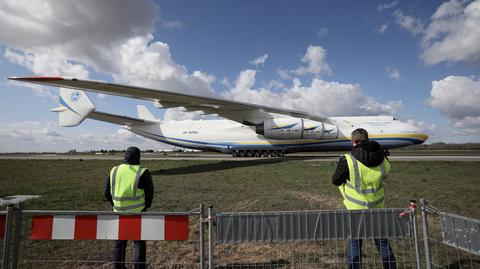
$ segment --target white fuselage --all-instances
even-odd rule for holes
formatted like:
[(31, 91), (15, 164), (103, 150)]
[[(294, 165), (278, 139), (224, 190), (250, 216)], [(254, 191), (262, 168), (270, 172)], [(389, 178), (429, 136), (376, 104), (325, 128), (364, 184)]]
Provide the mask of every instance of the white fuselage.
[(328, 151), (347, 150), (351, 147), (350, 134), (355, 128), (363, 128), (368, 131), (370, 139), (376, 140), (385, 148), (394, 148), (423, 143), (429, 137), (414, 126), (391, 117), (385, 116), (366, 116), (364, 117), (333, 117), (329, 118), (332, 124), (338, 125), (338, 138), (326, 140), (318, 139), (268, 139), (256, 132), (256, 127), (245, 125), (229, 120), (200, 120), (166, 121), (160, 123), (126, 128), (135, 133), (142, 136), (168, 144), (188, 148), (230, 153), (235, 150), (281, 150), (287, 152), (310, 151)]

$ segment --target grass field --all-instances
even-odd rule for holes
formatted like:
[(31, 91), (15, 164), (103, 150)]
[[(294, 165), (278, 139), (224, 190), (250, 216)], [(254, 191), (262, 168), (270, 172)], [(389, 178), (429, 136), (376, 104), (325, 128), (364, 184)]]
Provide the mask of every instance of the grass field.
[[(173, 211), (188, 211), (201, 203), (214, 206), (217, 210), (234, 211), (329, 209), (342, 207), (337, 189), (329, 180), (336, 167), (336, 162), (317, 162), (266, 160), (246, 161), (147, 161), (143, 163), (152, 172), (155, 189), (155, 196), (152, 210)], [(24, 205), (30, 209), (68, 209), (91, 210), (111, 210), (103, 196), (106, 174), (118, 161), (98, 160), (55, 160), (0, 160), (1, 173), (0, 178), (0, 196), (19, 194), (39, 194), (43, 197)], [(480, 177), (477, 172), (478, 162), (392, 162), (392, 171), (386, 182), (386, 205), (390, 207), (406, 207), (410, 198), (425, 198), (432, 204), (442, 209), (471, 217), (480, 218)]]
[[(342, 207), (337, 189), (329, 181), (336, 166), (335, 162), (291, 161), (272, 160), (236, 161), (147, 161), (142, 163), (152, 171), (155, 188), (155, 196), (152, 210), (173, 211), (188, 211), (201, 203), (214, 206), (217, 211), (237, 211), (329, 209)], [(111, 210), (103, 196), (106, 173), (119, 161), (103, 160), (0, 160), (2, 171), (0, 175), (0, 196), (19, 194), (38, 194), (43, 196), (25, 205), (28, 209), (54, 209)], [(446, 162), (393, 162), (392, 171), (386, 182), (386, 205), (390, 207), (406, 207), (410, 198), (425, 198), (432, 204), (442, 209), (471, 217), (480, 218), (480, 176), (477, 172), (478, 162)]]
[[(147, 166), (153, 175), (155, 194), (152, 211), (189, 211), (202, 203), (213, 206), (216, 211), (251, 211), (329, 209), (338, 209), (342, 206), (337, 188), (331, 184), (330, 178), (336, 166), (336, 162), (316, 161), (284, 161), (272, 159), (247, 161), (146, 161), (142, 164)], [(37, 194), (43, 197), (25, 203), (25, 209), (102, 210), (112, 210), (103, 196), (107, 171), (119, 161), (111, 160), (0, 160), (1, 173), (0, 178), (0, 196), (19, 194)], [(477, 173), (478, 162), (403, 162), (392, 162), (392, 171), (386, 182), (386, 206), (391, 207), (407, 207), (410, 198), (424, 198), (440, 209), (469, 217), (480, 218), (480, 177)], [(280, 259), (292, 264), (299, 258), (318, 264), (330, 263), (332, 268), (342, 267), (344, 258), (336, 253), (344, 253), (345, 242), (327, 241), (312, 244), (256, 245), (224, 246), (216, 248), (216, 253), (225, 265), (242, 259), (251, 262), (268, 264)], [(89, 268), (83, 263), (74, 263), (80, 261), (93, 261), (92, 269), (110, 258), (111, 241), (57, 241), (35, 242), (27, 240), (24, 233), (20, 260), (27, 263), (21, 268), (69, 268), (76, 267)], [(192, 241), (188, 243), (150, 241), (147, 256), (151, 264), (194, 264), (198, 262), (197, 257), (191, 254), (198, 251), (198, 227), (191, 230)], [(408, 252), (397, 258), (411, 261)], [(402, 249), (404, 244), (412, 243), (408, 242), (398, 242), (395, 249)], [(370, 244), (368, 253), (375, 253), (374, 247)], [(405, 268), (411, 268), (408, 262)], [(199, 225), (193, 221), (192, 226)]]

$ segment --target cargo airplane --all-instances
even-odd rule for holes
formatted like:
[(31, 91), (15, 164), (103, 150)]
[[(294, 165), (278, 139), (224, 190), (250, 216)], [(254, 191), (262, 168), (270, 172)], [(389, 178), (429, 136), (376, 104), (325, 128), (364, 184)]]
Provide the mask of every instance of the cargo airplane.
[[(391, 116), (325, 117), (299, 111), (209, 97), (205, 97), (153, 89), (95, 81), (56, 77), (12, 77), (8, 79), (19, 81), (59, 87), (59, 107), (51, 110), (59, 113), (59, 125), (68, 127), (79, 125), (86, 118), (117, 124), (138, 135), (164, 143), (186, 148), (220, 152), (231, 154), (235, 157), (273, 157), (282, 156), (287, 153), (309, 151), (334, 151), (347, 150), (351, 147), (350, 134), (355, 128), (364, 128), (369, 132), (370, 138), (376, 140), (385, 148), (395, 148), (424, 143), (428, 137), (416, 127)], [(183, 107), (187, 111), (200, 111), (206, 114), (215, 114), (225, 119), (209, 120), (162, 121), (156, 118), (143, 106), (137, 106), (138, 118), (116, 115), (98, 111), (84, 91), (94, 92), (153, 101), (157, 108)]]

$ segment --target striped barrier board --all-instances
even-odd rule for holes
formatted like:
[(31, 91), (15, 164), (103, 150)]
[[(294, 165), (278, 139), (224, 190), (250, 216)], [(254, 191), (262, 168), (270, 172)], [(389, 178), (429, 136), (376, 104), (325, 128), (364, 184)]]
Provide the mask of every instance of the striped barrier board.
[(188, 240), (189, 230), (188, 215), (164, 215), (160, 216), (144, 215), (40, 215), (32, 217), (31, 239), (34, 240), (172, 240)]
[(2, 214), (4, 215), (0, 215), (0, 239), (3, 239), (4, 237), (5, 229), (6, 215)]

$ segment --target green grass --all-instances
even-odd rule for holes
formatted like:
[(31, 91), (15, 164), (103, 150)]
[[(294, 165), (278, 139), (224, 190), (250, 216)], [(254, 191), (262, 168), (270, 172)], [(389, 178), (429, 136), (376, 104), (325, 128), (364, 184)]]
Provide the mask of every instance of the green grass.
[[(160, 211), (188, 211), (201, 203), (214, 206), (217, 210), (234, 211), (293, 210), (343, 208), (336, 187), (329, 181), (336, 165), (334, 162), (260, 160), (252, 161), (147, 161), (142, 163), (152, 171), (155, 188), (155, 195), (152, 210)], [(40, 194), (42, 198), (26, 203), (27, 209), (111, 210), (103, 195), (106, 173), (119, 161), (105, 160), (0, 160), (2, 171), (0, 175), (0, 196), (19, 194)], [(480, 218), (480, 177), (477, 172), (478, 162), (392, 162), (392, 172), (385, 185), (386, 193), (386, 204), (390, 207), (406, 207), (410, 198), (425, 198), (433, 205), (445, 210), (472, 217)]]

